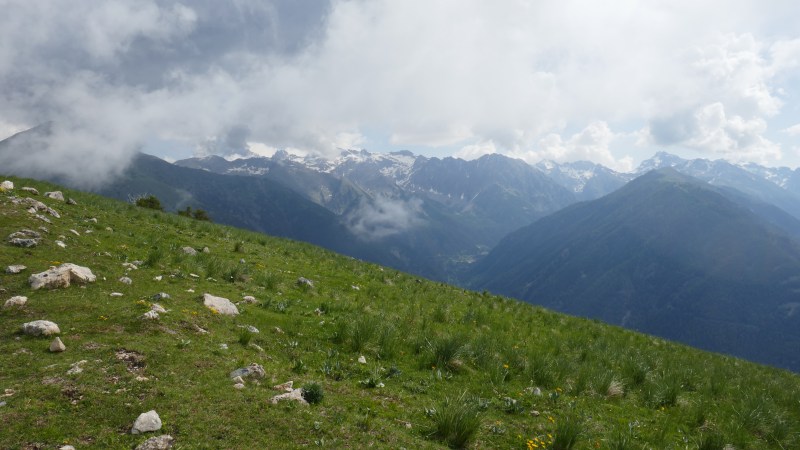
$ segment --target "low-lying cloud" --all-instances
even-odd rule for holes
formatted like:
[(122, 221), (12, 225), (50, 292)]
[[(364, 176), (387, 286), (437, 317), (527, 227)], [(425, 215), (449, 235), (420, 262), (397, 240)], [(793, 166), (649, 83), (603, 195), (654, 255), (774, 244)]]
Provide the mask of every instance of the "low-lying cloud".
[(396, 199), (380, 196), (372, 200), (363, 200), (355, 211), (348, 214), (345, 220), (350, 231), (360, 238), (367, 241), (374, 241), (409, 231), (425, 223), (421, 200), (416, 198), (407, 200), (403, 199)]

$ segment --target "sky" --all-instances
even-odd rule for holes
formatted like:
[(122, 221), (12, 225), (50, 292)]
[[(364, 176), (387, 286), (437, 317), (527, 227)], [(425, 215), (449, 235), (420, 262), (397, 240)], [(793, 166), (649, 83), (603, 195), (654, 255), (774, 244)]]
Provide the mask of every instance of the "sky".
[(197, 0), (181, 2), (152, 0), (58, 1), (0, 0), (0, 139), (47, 122), (52, 132), (40, 140), (41, 149), (16, 162), (91, 180), (103, 180), (122, 170), (136, 152), (142, 151), (172, 160), (197, 155), (271, 154), (277, 149), (334, 157), (341, 148), (364, 148), (375, 153), (407, 149), (427, 156), (473, 158), (489, 153), (500, 153), (534, 163), (545, 158), (559, 162), (590, 160), (624, 172), (661, 150), (683, 156), (793, 167), (800, 165), (800, 27), (795, 26), (800, 7), (797, 1), (686, 1), (368, 0)]

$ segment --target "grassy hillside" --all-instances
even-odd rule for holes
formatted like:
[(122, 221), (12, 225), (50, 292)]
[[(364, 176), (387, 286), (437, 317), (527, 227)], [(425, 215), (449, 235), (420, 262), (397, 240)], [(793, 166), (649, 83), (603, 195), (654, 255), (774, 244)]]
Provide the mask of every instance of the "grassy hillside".
[[(595, 322), (562, 315), (523, 303), (429, 282), (303, 244), (148, 210), (78, 192), (64, 191), (77, 206), (33, 195), (62, 214), (47, 225), (12, 199), (32, 196), (20, 187), (33, 186), (43, 193), (58, 188), (44, 183), (11, 178), (16, 189), (0, 193), (0, 269), (16, 263), (28, 266), (21, 274), (0, 274), (0, 301), (20, 295), (29, 297), (25, 306), (0, 308), (0, 448), (56, 448), (67, 443), (79, 448), (133, 448), (148, 437), (168, 433), (176, 439), (176, 448), (441, 448), (463, 444), (471, 448), (681, 449), (688, 448), (799, 448), (800, 436), (800, 378), (791, 373), (701, 351)], [(56, 290), (31, 290), (27, 277), (66, 262), (91, 268), (98, 281)], [(271, 406), (272, 386), (292, 380), (297, 387), (317, 382), (324, 395), (321, 402), (305, 406), (290, 401)], [(22, 335), (21, 324), (42, 318), (58, 323), (66, 350), (62, 353), (49, 353), (50, 338)], [(224, 316), (202, 306), (203, 292), (240, 302), (248, 294), (258, 303), (239, 305), (240, 316)], [(155, 409), (164, 423), (161, 430), (139, 436), (129, 432), (138, 414)], [(38, 246), (26, 249), (8, 245), (5, 237), (21, 229), (36, 229), (47, 227)], [(235, 389), (228, 373), (252, 363), (262, 364), (267, 376), (260, 380), (246, 379), (244, 389)], [(169, 311), (155, 321), (141, 319), (161, 291), (171, 296), (158, 302)], [(211, 251), (191, 256), (180, 250), (185, 246)], [(313, 281), (313, 287), (296, 283), (300, 276)], [(82, 373), (66, 373), (81, 360)], [(253, 326), (261, 332), (255, 334), (239, 326)], [(124, 275), (133, 280), (130, 285), (118, 281)], [(138, 260), (138, 269), (122, 266)]]

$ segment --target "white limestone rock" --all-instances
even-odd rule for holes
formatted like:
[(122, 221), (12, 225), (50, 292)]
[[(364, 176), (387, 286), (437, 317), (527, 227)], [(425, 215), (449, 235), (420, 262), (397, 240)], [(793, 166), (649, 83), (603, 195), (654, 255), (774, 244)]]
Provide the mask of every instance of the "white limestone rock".
[(37, 320), (35, 321), (29, 322), (22, 325), (22, 330), (24, 334), (35, 336), (42, 336), (40, 335), (49, 336), (55, 334), (59, 334), (60, 330), (57, 324), (53, 322), (44, 320)]
[(22, 187), (21, 190), (29, 193), (33, 195), (39, 195), (39, 191), (35, 188), (26, 186), (24, 187)]
[(269, 401), (272, 404), (276, 404), (282, 401), (295, 401), (301, 404), (306, 405), (308, 404), (306, 400), (302, 397), (302, 389), (293, 389), (292, 391), (277, 395), (272, 397)]
[(62, 352), (66, 350), (66, 348), (64, 344), (59, 337), (56, 337), (51, 343), (49, 349), (50, 352)]
[(153, 310), (149, 310), (151, 311), (148, 311), (142, 315), (142, 318), (146, 320), (158, 320), (159, 318), (159, 313)]
[(65, 201), (65, 199), (62, 192), (60, 191), (53, 191), (51, 192), (45, 192), (44, 196), (48, 198), (63, 202)]
[(172, 448), (174, 444), (175, 440), (171, 435), (161, 435), (163, 436), (152, 437), (148, 439), (136, 447), (135, 450), (168, 450)]
[(250, 377), (255, 378), (264, 378), (266, 374), (264, 367), (256, 363), (253, 363), (246, 367), (237, 369), (231, 372), (228, 376), (232, 379), (239, 377), (243, 378), (242, 379)]
[(6, 180), (1, 183), (0, 184), (0, 192), (8, 191), (14, 189), (14, 183), (8, 180)]
[(204, 307), (205, 306), (210, 309), (215, 311), (220, 314), (225, 315), (238, 315), (239, 312), (236, 306), (229, 300), (225, 298), (215, 296), (205, 293), (203, 296)]
[(182, 248), (183, 253), (192, 256), (197, 255), (197, 251), (193, 248), (187, 246)]
[(133, 282), (133, 280), (131, 278), (127, 277), (121, 277), (118, 281), (122, 283), (127, 285), (131, 285)]
[(24, 270), (28, 268), (27, 267), (23, 265), (9, 265), (4, 271), (8, 274), (16, 274), (20, 273)]
[(155, 410), (153, 410), (140, 414), (134, 423), (131, 432), (133, 434), (140, 434), (145, 432), (158, 431), (162, 426), (162, 422), (159, 416)]
[(3, 307), (5, 308), (16, 307), (21, 307), (25, 305), (28, 299), (27, 297), (23, 296), (14, 296), (9, 299), (5, 302)]
[(47, 271), (31, 275), (28, 280), (32, 289), (37, 290), (44, 287), (50, 289), (65, 287), (69, 287), (71, 283), (78, 283), (82, 284), (96, 281), (96, 277), (89, 268), (69, 263), (65, 263), (57, 267), (52, 267)]

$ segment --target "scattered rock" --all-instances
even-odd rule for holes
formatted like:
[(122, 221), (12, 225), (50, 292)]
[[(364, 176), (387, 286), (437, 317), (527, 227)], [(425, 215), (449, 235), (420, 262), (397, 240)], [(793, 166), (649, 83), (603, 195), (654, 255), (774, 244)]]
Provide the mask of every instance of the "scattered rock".
[(22, 330), (24, 334), (35, 336), (40, 336), (42, 335), (47, 336), (61, 333), (58, 325), (53, 322), (44, 320), (37, 320), (35, 321), (29, 322), (22, 325)]
[(30, 248), (34, 247), (38, 245), (41, 238), (41, 234), (35, 231), (27, 229), (24, 229), (13, 233), (9, 235), (8, 240), (9, 244), (20, 247), (26, 248)]
[(239, 377), (246, 378), (250, 377), (257, 378), (264, 378), (266, 375), (264, 368), (260, 365), (256, 363), (253, 363), (246, 367), (237, 369), (231, 372), (228, 376), (232, 379)]
[(23, 270), (27, 269), (27, 267), (23, 265), (9, 265), (4, 271), (8, 274), (17, 274), (23, 271)]
[(8, 180), (6, 180), (1, 183), (0, 184), (0, 192), (2, 192), (15, 189), (14, 188), (14, 183)]
[(168, 311), (159, 304), (155, 303), (154, 302), (151, 306), (151, 311), (153, 311), (157, 313), (167, 313)]
[(255, 297), (251, 296), (247, 295), (249, 296), (244, 296), (242, 301), (246, 304), (253, 304), (257, 303), (257, 301)]
[(299, 277), (297, 281), (297, 284), (302, 287), (304, 286), (309, 288), (313, 288), (315, 286), (314, 285), (313, 281), (303, 277)]
[(24, 248), (32, 248), (38, 245), (38, 241), (34, 239), (17, 238), (13, 238), (8, 241), (11, 245)]
[(133, 282), (133, 280), (131, 278), (127, 277), (121, 277), (118, 281), (122, 283), (127, 285), (131, 285)]
[(231, 380), (235, 383), (239, 383), (244, 384), (244, 381), (242, 377), (240, 376), (238, 376), (234, 378)]
[(248, 332), (256, 334), (261, 332), (255, 327), (251, 325), (240, 325), (237, 327), (246, 329)]
[(170, 299), (171, 298), (169, 294), (162, 292), (154, 295), (150, 298), (155, 301)]
[(59, 337), (56, 337), (51, 343), (49, 348), (50, 352), (62, 352), (66, 350), (65, 346)]
[(146, 320), (158, 320), (159, 318), (159, 313), (153, 310), (149, 310), (151, 311), (148, 311), (142, 315), (142, 318)]
[(24, 296), (14, 296), (9, 299), (5, 302), (3, 307), (6, 308), (13, 307), (15, 306), (20, 307), (25, 305), (28, 299)]
[(360, 289), (360, 287), (356, 285), (352, 285), (351, 288), (354, 290), (359, 291)]
[(88, 362), (87, 360), (81, 360), (72, 364), (70, 369), (66, 372), (69, 375), (78, 374), (84, 371), (82, 366)]
[(138, 266), (132, 263), (127, 262), (122, 264), (123, 267), (128, 270), (138, 270)]
[(172, 448), (174, 444), (175, 440), (171, 435), (161, 435), (163, 436), (153, 437), (148, 439), (135, 448), (135, 450), (167, 450)]
[(229, 300), (225, 298), (219, 297), (214, 296), (206, 293), (203, 297), (204, 306), (220, 314), (225, 315), (238, 315), (239, 312), (236, 306)]
[(189, 255), (193, 256), (197, 254), (197, 252), (194, 248), (186, 246), (182, 248), (183, 253)]
[(96, 218), (90, 218), (86, 220), (88, 221), (88, 222), (97, 224), (98, 223), (98, 219)]
[(367, 362), (365, 356), (361, 355), (360, 357), (359, 355), (358, 362), (361, 364), (366, 364)]
[(78, 236), (80, 236), (80, 233), (77, 231), (73, 229), (68, 230), (75, 235)]
[(269, 401), (272, 404), (276, 404), (282, 401), (296, 401), (304, 405), (308, 404), (302, 396), (302, 389), (293, 389), (292, 391), (277, 395), (272, 397)]
[[(209, 332), (208, 330), (204, 329), (196, 324), (192, 324), (193, 327), (195, 331), (201, 334), (208, 334)], [(227, 346), (226, 347), (227, 349)]]
[(155, 410), (153, 410), (140, 414), (134, 423), (131, 432), (133, 434), (137, 434), (159, 430), (162, 426), (162, 422)]
[(121, 297), (125, 294), (117, 292), (113, 292), (109, 295), (112, 297)]
[(247, 346), (261, 353), (263, 353), (265, 352), (263, 348), (260, 346), (252, 342)]
[(225, 343), (221, 343), (220, 345), (220, 349), (223, 350), (228, 350), (228, 345)]
[(37, 211), (41, 212), (45, 212), (56, 218), (61, 218), (60, 214), (55, 210), (49, 207), (43, 203), (39, 201), (32, 198), (25, 198), (20, 201), (21, 203), (30, 207), (29, 212), (34, 215)]
[(59, 449), (57, 450), (76, 450), (74, 446), (70, 445), (66, 445), (59, 447)]
[(48, 198), (60, 201), (65, 201), (65, 199), (62, 192), (60, 191), (53, 191), (51, 192), (46, 192), (45, 191), (44, 196)]
[(39, 195), (39, 191), (35, 188), (31, 187), (24, 186), (26, 187), (22, 187), (21, 190), (29, 193), (33, 195)]
[(293, 380), (291, 380), (284, 383), (273, 386), (272, 389), (277, 391), (286, 392), (291, 392), (293, 389)]
[(107, 227), (106, 226), (105, 231), (112, 232), (114, 231), (113, 228), (109, 227)]
[(68, 198), (66, 201), (67, 204), (70, 205), (77, 205), (77, 202), (72, 198)]
[(96, 278), (89, 268), (84, 267), (69, 263), (65, 263), (57, 267), (52, 267), (47, 271), (29, 276), (29, 281), (32, 289), (36, 290), (44, 287), (50, 289), (68, 287), (72, 283), (82, 283), (95, 282)]
[(207, 254), (211, 252), (210, 251), (209, 246), (208, 248), (207, 246), (202, 249), (202, 252)]
[(188, 275), (192, 278), (199, 278), (199, 275), (192, 273), (191, 273)]
[(161, 281), (163, 278), (164, 277), (160, 275), (155, 277), (152, 279), (155, 281)]
[(242, 383), (237, 383), (232, 386), (236, 389), (244, 389), (245, 387), (246, 386)]
[(323, 312), (320, 308), (316, 308), (314, 311), (314, 314), (318, 316), (320, 316), (324, 314), (324, 310)]
[(65, 248), (67, 247), (65, 243), (64, 242), (60, 240), (56, 240), (55, 242), (57, 246), (59, 246), (61, 248)]
[(277, 334), (284, 334), (284, 332), (280, 327), (276, 326), (273, 329), (273, 331)]

